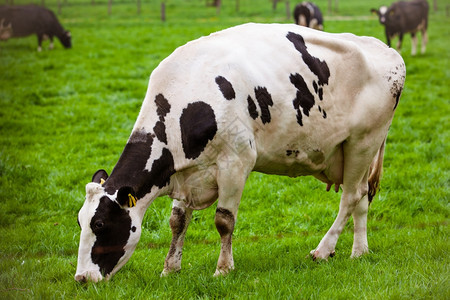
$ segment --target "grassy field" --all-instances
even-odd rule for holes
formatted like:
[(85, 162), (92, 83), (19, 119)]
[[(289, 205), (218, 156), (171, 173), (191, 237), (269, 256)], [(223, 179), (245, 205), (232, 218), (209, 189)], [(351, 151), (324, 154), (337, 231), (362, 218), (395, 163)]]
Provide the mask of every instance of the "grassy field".
[[(75, 0), (63, 7), (59, 19), (73, 34), (73, 49), (65, 50), (57, 40), (54, 50), (38, 52), (36, 37), (11, 40), (0, 44), (0, 299), (7, 299), (74, 299), (210, 299), (214, 298), (289, 299), (450, 299), (449, 219), (450, 149), (449, 127), (450, 73), (450, 18), (446, 17), (444, 8), (448, 1), (438, 1), (439, 11), (430, 13), (429, 44), (426, 55), (410, 56), (410, 36), (405, 37), (402, 54), (407, 67), (406, 86), (388, 137), (381, 190), (370, 207), (368, 226), (370, 254), (358, 259), (349, 259), (353, 236), (350, 221), (336, 247), (337, 255), (326, 263), (313, 262), (307, 255), (317, 245), (337, 214), (340, 194), (325, 193), (325, 185), (309, 177), (294, 179), (253, 173), (247, 182), (240, 208), (233, 242), (236, 270), (224, 278), (212, 278), (219, 253), (219, 236), (214, 225), (214, 207), (195, 213), (186, 237), (182, 272), (166, 278), (159, 278), (171, 239), (169, 224), (171, 201), (167, 197), (156, 200), (149, 209), (144, 220), (141, 240), (131, 260), (110, 282), (82, 285), (74, 282), (79, 236), (77, 213), (84, 200), (84, 187), (96, 170), (102, 168), (111, 171), (117, 161), (130, 133), (146, 91), (148, 76), (161, 60), (187, 41), (226, 27), (247, 22), (292, 22), (286, 18), (284, 2), (279, 3), (275, 12), (268, 0), (241, 0), (238, 12), (233, 1), (225, 1), (219, 15), (214, 8), (205, 6), (205, 0), (167, 0), (167, 22), (162, 23), (159, 18), (159, 0), (143, 4), (141, 14), (137, 16), (135, 3), (116, 3), (108, 16), (106, 3), (92, 5)], [(380, 6), (384, 1), (339, 1), (339, 10), (329, 15), (326, 8), (328, 0), (316, 1), (324, 10), (326, 31), (370, 35), (384, 40), (383, 29), (374, 16), (370, 18), (369, 8)], [(367, 16), (356, 20), (341, 19), (336, 16)], [(46, 4), (56, 11), (57, 3), (47, 0)]]

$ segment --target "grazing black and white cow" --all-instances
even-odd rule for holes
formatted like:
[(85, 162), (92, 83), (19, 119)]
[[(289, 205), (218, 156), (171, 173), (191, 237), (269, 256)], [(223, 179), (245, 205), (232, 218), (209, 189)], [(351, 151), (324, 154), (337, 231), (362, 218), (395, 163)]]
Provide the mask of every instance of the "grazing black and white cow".
[(71, 35), (69, 31), (64, 30), (54, 13), (50, 9), (35, 5), (24, 5), (22, 6), (0, 6), (0, 40), (6, 40), (13, 37), (23, 37), (36, 34), (38, 39), (38, 51), (42, 51), (42, 41), (48, 37), (50, 40), (50, 49), (53, 49), (53, 37), (56, 36), (65, 48), (71, 48)]
[(322, 14), (318, 6), (313, 3), (309, 2), (302, 2), (295, 7), (293, 15), (294, 15), (295, 23), (299, 25), (316, 29), (323, 30), (323, 19)]
[(140, 239), (142, 219), (147, 208), (158, 196), (167, 195), (174, 199), (170, 221), (173, 237), (161, 275), (180, 270), (183, 242), (193, 211), (206, 208), (218, 200), (214, 222), (221, 238), (221, 249), (215, 275), (225, 274), (234, 268), (232, 252), (232, 235), (246, 179), (252, 171), (289, 176), (312, 175), (327, 184), (328, 191), (334, 183), (336, 191), (343, 187), (339, 212), (335, 221), (316, 249), (310, 252), (314, 259), (326, 259), (333, 254), (337, 240), (350, 216), (354, 217), (354, 239), (352, 256), (356, 257), (368, 252), (366, 221), (369, 202), (376, 192), (382, 166), (385, 140), (404, 85), (405, 66), (400, 54), (375, 38), (343, 34), (331, 34), (295, 25), (269, 24), (246, 24), (221, 31), (188, 43), (177, 49), (152, 72), (143, 105), (125, 148), (110, 176), (103, 170), (98, 171), (86, 186), (86, 198), (78, 216), (81, 230), (77, 269), (75, 279), (79, 281), (108, 279), (128, 261)]
[(385, 26), (385, 32), (388, 46), (391, 46), (391, 39), (398, 35), (399, 37), (397, 48), (400, 52), (404, 33), (410, 33), (412, 38), (412, 49), (411, 54), (415, 55), (417, 51), (417, 38), (416, 33), (420, 31), (422, 35), (421, 49), (421, 53), (424, 54), (426, 50), (426, 45), (428, 41), (427, 31), (428, 23), (428, 16), (429, 6), (426, 0), (413, 0), (411, 1), (401, 1), (393, 3), (390, 7), (383, 6), (378, 9), (371, 9), (371, 12), (378, 15), (380, 23)]

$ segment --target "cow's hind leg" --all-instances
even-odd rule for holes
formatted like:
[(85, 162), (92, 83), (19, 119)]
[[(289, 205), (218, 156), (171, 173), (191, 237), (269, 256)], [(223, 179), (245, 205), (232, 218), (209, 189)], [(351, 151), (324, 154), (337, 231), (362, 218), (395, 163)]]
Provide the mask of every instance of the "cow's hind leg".
[(352, 252), (351, 257), (358, 257), (369, 252), (368, 246), (367, 235), (367, 216), (369, 203), (367, 194), (360, 201), (355, 208), (352, 214), (354, 223), (354, 238)]
[(401, 33), (400, 32), (398, 39), (397, 46), (397, 50), (400, 54), (401, 52), (402, 42), (403, 38), (403, 34)]
[(316, 249), (311, 251), (312, 259), (326, 259), (330, 256), (334, 256), (336, 243), (351, 215), (356, 216), (355, 225), (357, 228), (355, 235), (356, 240), (354, 246), (358, 249), (362, 248), (365, 252), (367, 245), (366, 228), (368, 181), (369, 168), (371, 161), (375, 155), (374, 149), (362, 149), (355, 145), (351, 146), (351, 142), (347, 142), (344, 146), (344, 170), (343, 191), (340, 202), (339, 212), (333, 224), (321, 241)]
[(412, 42), (411, 45), (412, 43), (411, 55), (414, 56), (416, 55), (417, 51), (417, 43), (418, 39), (416, 33), (412, 32), (414, 33), (411, 33)]
[(164, 269), (161, 274), (161, 276), (169, 275), (167, 274), (181, 270), (182, 249), (186, 232), (191, 219), (193, 210), (186, 207), (184, 203), (180, 201), (174, 200), (173, 205), (172, 211), (170, 219), (170, 225), (172, 232), (172, 239), (169, 251), (166, 258), (164, 265)]
[(426, 50), (426, 47), (428, 40), (427, 30), (425, 29), (424, 28), (421, 32), (422, 36), (421, 45), (421, 53), (424, 54), (425, 54)]

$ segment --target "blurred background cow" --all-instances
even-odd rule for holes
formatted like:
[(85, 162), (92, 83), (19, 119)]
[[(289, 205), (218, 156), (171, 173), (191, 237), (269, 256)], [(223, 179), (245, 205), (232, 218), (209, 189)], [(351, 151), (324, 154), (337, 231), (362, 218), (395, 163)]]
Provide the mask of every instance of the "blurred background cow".
[(309, 2), (302, 2), (295, 7), (294, 11), (294, 15), (295, 23), (299, 25), (308, 27), (320, 30), (323, 30), (323, 17), (321, 12), (318, 6), (313, 3)]
[(391, 39), (398, 35), (399, 39), (397, 45), (397, 51), (401, 51), (402, 40), (405, 33), (410, 33), (412, 38), (412, 47), (411, 54), (415, 56), (417, 47), (417, 38), (416, 33), (420, 31), (422, 35), (421, 50), (421, 54), (425, 53), (428, 39), (427, 33), (429, 5), (426, 0), (414, 0), (409, 2), (405, 1), (394, 2), (390, 7), (383, 6), (378, 9), (371, 9), (371, 12), (378, 15), (380, 23), (385, 26), (385, 32), (388, 46), (391, 46)]
[(42, 40), (49, 38), (50, 40), (50, 49), (53, 49), (53, 37), (56, 36), (65, 48), (71, 48), (71, 35), (69, 31), (64, 30), (64, 29), (53, 12), (46, 8), (35, 5), (11, 6), (4, 5), (6, 6), (0, 6), (0, 40), (7, 40), (12, 37), (23, 37), (36, 34), (38, 39), (38, 51), (42, 51)]

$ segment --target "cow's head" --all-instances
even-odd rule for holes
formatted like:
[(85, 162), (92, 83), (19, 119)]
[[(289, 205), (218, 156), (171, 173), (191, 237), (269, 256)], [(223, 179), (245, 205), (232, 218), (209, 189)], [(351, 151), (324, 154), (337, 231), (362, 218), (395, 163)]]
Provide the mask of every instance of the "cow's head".
[(65, 48), (71, 48), (72, 46), (71, 39), (71, 35), (70, 31), (65, 31), (61, 37), (60, 36), (60, 40), (62, 44)]
[(132, 255), (139, 240), (141, 232), (141, 225), (142, 219), (138, 213), (140, 203), (136, 203), (136, 197), (131, 187), (124, 187), (119, 189), (112, 195), (107, 193), (104, 187), (105, 181), (109, 177), (105, 171), (101, 170), (94, 174), (92, 181), (86, 185), (86, 198), (84, 204), (78, 214), (78, 222), (81, 228), (80, 240), (76, 275), (75, 280), (82, 282), (90, 280), (96, 282), (104, 278), (108, 279), (122, 267)]
[(381, 6), (378, 10), (373, 8), (372, 7), (371, 12), (377, 14), (379, 19), (379, 22), (384, 25), (385, 25), (390, 16), (391, 15), (395, 12), (386, 6)]

